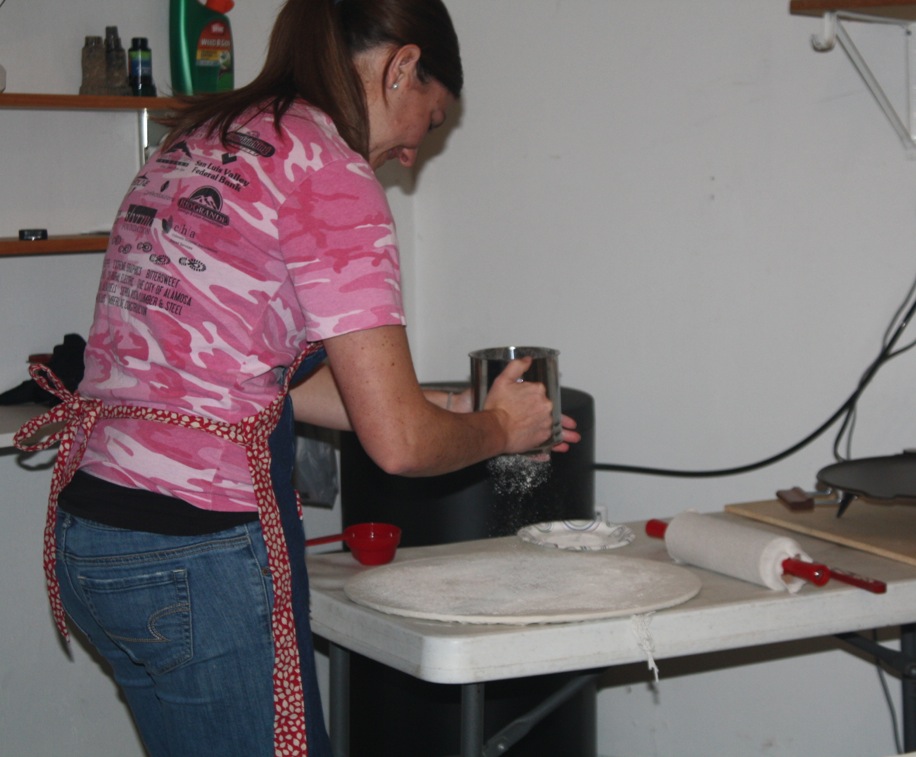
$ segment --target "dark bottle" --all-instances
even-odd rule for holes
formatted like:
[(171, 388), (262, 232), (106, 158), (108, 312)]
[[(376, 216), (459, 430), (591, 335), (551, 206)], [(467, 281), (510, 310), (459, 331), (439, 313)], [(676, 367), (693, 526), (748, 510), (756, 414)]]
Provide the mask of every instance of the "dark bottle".
[(121, 41), (116, 26), (107, 26), (106, 30), (105, 47), (106, 81), (107, 94), (114, 95), (130, 95), (130, 90), (127, 81), (126, 53), (121, 45)]
[(157, 92), (152, 77), (152, 55), (149, 49), (147, 38), (137, 37), (132, 39), (131, 47), (128, 52), (129, 85), (133, 95), (138, 96), (156, 96)]

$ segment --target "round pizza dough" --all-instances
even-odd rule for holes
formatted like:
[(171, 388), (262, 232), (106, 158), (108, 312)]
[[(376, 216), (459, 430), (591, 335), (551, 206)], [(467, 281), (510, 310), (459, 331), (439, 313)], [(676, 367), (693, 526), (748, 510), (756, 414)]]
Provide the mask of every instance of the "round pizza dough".
[(693, 572), (675, 565), (603, 552), (588, 553), (530, 548), (504, 552), (484, 551), (469, 554), (418, 559), (367, 570), (348, 580), (344, 587), (345, 594), (354, 602), (382, 612), (412, 618), (473, 624), (504, 624), (519, 625), (578, 621), (644, 613), (682, 603), (699, 593), (701, 581)]

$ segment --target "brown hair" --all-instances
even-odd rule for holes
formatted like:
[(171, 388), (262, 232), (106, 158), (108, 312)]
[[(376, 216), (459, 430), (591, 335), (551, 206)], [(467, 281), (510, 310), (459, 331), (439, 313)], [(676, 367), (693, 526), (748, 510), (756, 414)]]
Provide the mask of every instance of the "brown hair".
[(252, 82), (238, 90), (212, 95), (184, 98), (181, 109), (161, 121), (170, 128), (167, 145), (195, 129), (206, 127), (208, 136), (218, 133), (224, 145), (234, 122), (247, 110), (253, 107), (272, 110), (278, 131), (282, 118), (296, 98), (302, 98), (327, 114), (350, 147), (368, 158), (369, 125), (364, 88), (353, 61), (356, 54), (384, 45), (397, 49), (406, 44), (415, 44), (422, 50), (417, 70), (422, 80), (435, 79), (457, 98), (463, 86), (463, 74), (457, 37), (449, 15), (441, 0), (287, 0), (279, 12), (272, 31), (264, 67)]

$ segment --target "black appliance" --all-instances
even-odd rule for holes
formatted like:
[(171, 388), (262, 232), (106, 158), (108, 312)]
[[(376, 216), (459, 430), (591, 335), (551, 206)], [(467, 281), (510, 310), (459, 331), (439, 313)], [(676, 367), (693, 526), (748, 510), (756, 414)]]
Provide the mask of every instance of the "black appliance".
[[(542, 521), (594, 518), (594, 400), (588, 393), (561, 387), (561, 412), (575, 419), (583, 439), (567, 453), (551, 455), (548, 475), (529, 488), (505, 481), (496, 461), (484, 462), (450, 474), (427, 478), (410, 478), (388, 475), (372, 462), (353, 433), (341, 435), (341, 497), (343, 526), (370, 521), (388, 522), (402, 527), (401, 547), (420, 546), (511, 535), (524, 525)], [(354, 653), (351, 657), (351, 752), (360, 757), (389, 757), (393, 755), (439, 757), (458, 754), (460, 745), (460, 687), (423, 682)], [(516, 757), (596, 757), (596, 687), (592, 682), (546, 718), (509, 750)], [(576, 676), (570, 673), (486, 683), (485, 741), (514, 719), (523, 715)], [(426, 385), (459, 390), (467, 387), (464, 383)]]

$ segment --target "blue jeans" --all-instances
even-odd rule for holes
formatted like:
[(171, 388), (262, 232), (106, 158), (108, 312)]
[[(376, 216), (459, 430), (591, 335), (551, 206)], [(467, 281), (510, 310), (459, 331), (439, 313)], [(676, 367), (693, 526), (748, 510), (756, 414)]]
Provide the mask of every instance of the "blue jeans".
[(273, 755), (273, 643), (271, 629), (272, 588), (260, 524), (254, 523), (203, 536), (167, 536), (110, 527), (60, 512), (57, 527), (58, 552), (57, 567), (63, 601), (68, 615), (109, 663), (115, 679), (126, 698), (147, 750), (155, 757), (268, 757)]

